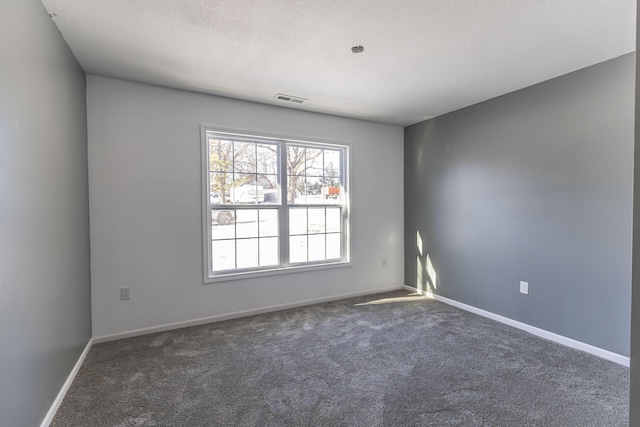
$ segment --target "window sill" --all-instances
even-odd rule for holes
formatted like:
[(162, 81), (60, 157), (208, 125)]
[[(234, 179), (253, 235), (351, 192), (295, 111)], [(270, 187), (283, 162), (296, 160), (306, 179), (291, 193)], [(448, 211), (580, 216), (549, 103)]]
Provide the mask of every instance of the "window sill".
[(206, 277), (204, 281), (205, 284), (214, 283), (218, 283), (236, 280), (249, 279), (275, 275), (294, 273), (299, 273), (320, 270), (348, 267), (352, 266), (350, 261), (337, 261), (320, 264), (294, 266), (282, 267), (278, 267), (267, 269), (233, 273), (228, 273), (216, 275), (212, 277)]

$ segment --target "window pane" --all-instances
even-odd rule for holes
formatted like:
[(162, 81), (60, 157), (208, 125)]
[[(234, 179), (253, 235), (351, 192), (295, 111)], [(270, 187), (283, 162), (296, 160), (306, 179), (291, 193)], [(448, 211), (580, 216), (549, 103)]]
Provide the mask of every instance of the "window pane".
[(306, 192), (306, 204), (324, 204), (324, 197), (322, 193), (323, 189), (322, 178), (315, 177), (311, 177), (306, 179), (306, 184), (305, 188)]
[(234, 169), (235, 172), (246, 173), (256, 173), (256, 144), (248, 142), (235, 142)]
[(324, 171), (324, 181), (323, 179), (324, 188), (325, 202), (328, 204), (343, 204), (343, 185), (341, 174), (341, 151), (335, 150), (325, 150)]
[(212, 266), (214, 271), (228, 270), (235, 269), (235, 241), (231, 240), (212, 241)]
[(263, 174), (267, 174), (274, 175), (278, 173), (277, 166), (277, 145), (273, 144), (257, 144), (257, 172)]
[(340, 169), (340, 160), (341, 152), (337, 150), (324, 150), (324, 176), (327, 179), (336, 180), (338, 181), (333, 183), (333, 185), (339, 185)]
[(230, 203), (250, 204), (264, 203), (264, 190), (262, 186), (258, 186), (256, 180), (256, 175), (242, 174), (235, 174), (234, 186), (230, 190)]
[(233, 164), (233, 142), (226, 140), (209, 139), (209, 171), (221, 171), (232, 172)]
[(325, 260), (325, 234), (318, 234), (316, 235), (308, 235), (308, 260), (312, 261)]
[(323, 204), (328, 205), (344, 205), (343, 192), (343, 187), (323, 187), (323, 191), (325, 195), (324, 199)]
[(326, 233), (333, 232), (341, 232), (341, 208), (336, 208), (328, 207), (326, 210)]
[(222, 196), (220, 192), (215, 192), (211, 191), (209, 195), (209, 204), (212, 205), (221, 204), (223, 200)]
[(226, 225), (230, 224), (230, 227), (234, 228), (233, 222), (235, 221), (235, 210), (220, 210), (212, 209), (211, 213), (213, 225)]
[(326, 234), (326, 253), (327, 259), (338, 259), (342, 257), (341, 252), (341, 234), (338, 233)]
[(307, 234), (307, 208), (290, 208), (289, 213), (289, 235)]
[(314, 149), (306, 148), (306, 161), (305, 174), (306, 176), (321, 177), (323, 176), (323, 149)]
[[(258, 186), (262, 188), (264, 192), (263, 202), (269, 204), (279, 204), (279, 195), (280, 193), (278, 183), (278, 179), (277, 175), (258, 175)], [(258, 193), (260, 190), (258, 188)]]
[(253, 186), (257, 185), (257, 175), (255, 174), (243, 173), (235, 173), (234, 176), (234, 187), (239, 187), (244, 185), (248, 185)]
[(215, 172), (210, 174), (209, 178), (210, 188), (210, 204), (224, 204), (230, 202), (227, 196), (233, 184), (233, 174), (227, 173), (223, 173)]
[(257, 176), (257, 184), (263, 187), (263, 189), (267, 190), (272, 189), (277, 189), (278, 187), (278, 179), (277, 175), (259, 174)]
[(258, 209), (238, 209), (236, 212), (236, 233), (238, 238), (253, 237), (258, 237)]
[(322, 189), (323, 199), (323, 204), (341, 204), (341, 187), (337, 186), (328, 185), (324, 185)]
[(303, 176), (289, 176), (287, 179), (287, 200), (289, 204), (302, 204), (306, 203), (306, 199), (304, 195), (306, 191), (305, 188), (305, 181)]
[(212, 239), (215, 240), (227, 239), (231, 239), (235, 238), (235, 225), (232, 220), (229, 219), (234, 217), (233, 211), (216, 210), (212, 210)]
[(263, 238), (259, 239), (260, 261), (260, 266), (279, 265), (279, 239), (276, 237), (272, 237), (270, 238)]
[(305, 163), (305, 155), (306, 151), (304, 147), (301, 147), (289, 145), (287, 148), (287, 175), (304, 175)]
[(306, 234), (301, 236), (290, 236), (290, 262), (292, 263), (307, 262), (307, 238)]
[(293, 146), (289, 145), (287, 148), (287, 181), (288, 195), (287, 199), (288, 203), (305, 203), (304, 194), (304, 181), (305, 155), (306, 151), (304, 147)]
[(278, 209), (260, 209), (259, 212), (259, 236), (261, 237), (278, 236)]
[(258, 257), (258, 239), (257, 238), (253, 239), (237, 239), (237, 268), (250, 268), (259, 266)]
[(325, 233), (325, 208), (308, 208), (308, 234), (317, 233)]
[(277, 188), (275, 189), (265, 189), (264, 192), (264, 203), (274, 205), (279, 204), (279, 197), (280, 193), (278, 189)]

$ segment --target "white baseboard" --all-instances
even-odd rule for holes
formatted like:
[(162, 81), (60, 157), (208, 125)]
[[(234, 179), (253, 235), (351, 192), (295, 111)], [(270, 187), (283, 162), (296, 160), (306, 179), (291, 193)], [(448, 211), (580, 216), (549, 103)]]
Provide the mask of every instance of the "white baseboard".
[(93, 343), (93, 339), (90, 339), (84, 349), (70, 373), (59, 392), (39, 427), (48, 427), (52, 421), (64, 398), (75, 378), (89, 351)]
[(410, 286), (404, 285), (405, 289), (412, 291), (461, 309), (514, 327), (551, 341), (573, 348), (587, 352), (622, 365), (630, 367), (630, 358), (604, 349), (600, 348), (548, 331), (505, 317), (450, 299), (425, 291), (419, 290)]
[(246, 310), (200, 318), (195, 319), (133, 330), (100, 336), (93, 338), (93, 343), (97, 344), (110, 341), (177, 329), (239, 318), (267, 313), (321, 303), (374, 294), (404, 289), (403, 285), (396, 287), (377, 289), (344, 294), (336, 295), (327, 297), (312, 299), (254, 309)]

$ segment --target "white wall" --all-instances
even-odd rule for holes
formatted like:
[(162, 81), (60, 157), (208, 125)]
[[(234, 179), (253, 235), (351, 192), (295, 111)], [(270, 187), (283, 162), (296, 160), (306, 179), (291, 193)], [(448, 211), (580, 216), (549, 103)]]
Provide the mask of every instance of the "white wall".
[[(308, 300), (400, 287), (403, 282), (403, 128), (180, 91), (89, 75), (87, 81), (93, 337), (100, 337), (145, 328)], [(351, 267), (280, 275), (203, 285), (202, 269), (200, 124), (260, 133), (277, 134), (305, 139), (352, 143), (351, 193), (352, 201)], [(132, 300), (120, 302), (119, 291), (120, 286), (132, 286)], [(387, 257), (387, 266), (382, 269), (381, 260)]]

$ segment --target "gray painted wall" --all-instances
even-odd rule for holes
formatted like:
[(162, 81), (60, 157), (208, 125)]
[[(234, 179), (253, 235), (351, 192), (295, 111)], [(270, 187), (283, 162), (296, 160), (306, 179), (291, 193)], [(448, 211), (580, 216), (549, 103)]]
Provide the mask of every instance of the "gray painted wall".
[(39, 0), (5, 0), (0, 3), (0, 16), (4, 17), (0, 32), (0, 344), (0, 426), (37, 426), (44, 417), (90, 337), (90, 289), (85, 75)]
[[(629, 356), (630, 318), (633, 149), (634, 127), (634, 56), (631, 54), (406, 128), (405, 141), (405, 280), (408, 285), (426, 288), (442, 296), (623, 355)], [(432, 289), (423, 267), (428, 254), (436, 274), (436, 289)], [(529, 296), (518, 293), (520, 280), (529, 282)], [(423, 255), (417, 248), (417, 231), (422, 235)]]
[[(633, 236), (632, 297), (631, 336), (631, 366), (630, 397), (630, 426), (640, 426), (640, 165), (640, 130), (640, 76), (636, 71), (635, 104), (635, 130), (634, 169)], [(640, 69), (640, 56), (636, 56), (636, 70)], [(640, 32), (637, 32), (637, 46), (640, 45)], [(640, 22), (640, 6), (637, 9), (638, 22)]]

